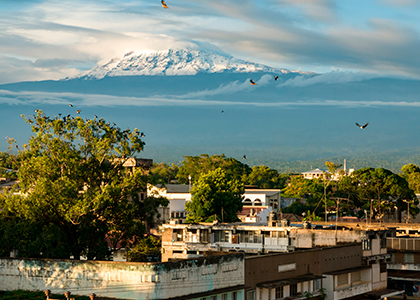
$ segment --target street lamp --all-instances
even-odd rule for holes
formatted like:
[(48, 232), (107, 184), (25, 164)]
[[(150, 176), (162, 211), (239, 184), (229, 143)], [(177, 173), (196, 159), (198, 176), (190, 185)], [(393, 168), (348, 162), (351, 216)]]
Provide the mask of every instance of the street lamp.
[(191, 189), (191, 176), (190, 174), (188, 178), (189, 180), (189, 192)]

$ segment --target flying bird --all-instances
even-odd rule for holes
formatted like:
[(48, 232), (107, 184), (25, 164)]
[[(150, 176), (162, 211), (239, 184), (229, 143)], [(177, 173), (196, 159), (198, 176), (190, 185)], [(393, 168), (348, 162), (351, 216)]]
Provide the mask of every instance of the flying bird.
[(364, 125), (363, 126), (357, 123), (355, 124), (361, 129), (365, 129), (369, 123), (367, 123)]
[(38, 109), (35, 109), (36, 114), (38, 111)]
[(71, 104), (69, 104), (69, 107), (73, 107), (73, 105)]
[(274, 75), (274, 79), (277, 80), (278, 78), (277, 74), (275, 77)]
[(77, 114), (80, 114), (81, 110), (79, 110), (81, 109), (77, 110)]
[(224, 113), (224, 110), (222, 110), (221, 113)]
[(145, 137), (144, 133), (142, 131), (141, 133), (141, 137)]
[(246, 155), (245, 156), (244, 154), (243, 159), (246, 159)]
[(257, 85), (251, 78), (250, 81), (251, 85)]
[(166, 4), (164, 0), (161, 0), (162, 6), (165, 8), (169, 9), (169, 8)]

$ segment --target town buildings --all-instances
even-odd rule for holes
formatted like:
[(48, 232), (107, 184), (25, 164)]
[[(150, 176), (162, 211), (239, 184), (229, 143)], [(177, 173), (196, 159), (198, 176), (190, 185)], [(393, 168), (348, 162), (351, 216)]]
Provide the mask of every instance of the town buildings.
[(254, 224), (244, 223), (221, 224), (217, 223), (181, 224), (163, 224), (160, 228), (162, 236), (162, 261), (169, 261), (190, 258), (204, 257), (215, 254), (237, 252), (245, 253), (246, 257), (245, 270), (246, 300), (281, 299), (276, 297), (280, 295), (284, 297), (301, 297), (325, 293), (329, 299), (344, 299), (385, 290), (387, 286), (387, 277), (386, 260), (391, 256), (387, 253), (386, 239), (390, 232), (386, 229), (362, 228), (356, 225), (349, 227), (342, 227), (314, 225), (306, 222), (299, 227), (284, 220), (275, 220), (272, 215), (267, 223)]

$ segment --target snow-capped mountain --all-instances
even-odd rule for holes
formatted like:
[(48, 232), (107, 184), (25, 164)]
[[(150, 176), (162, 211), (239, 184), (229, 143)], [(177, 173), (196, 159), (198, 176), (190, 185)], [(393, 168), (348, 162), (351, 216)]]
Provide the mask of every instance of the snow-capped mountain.
[(160, 75), (165, 75), (169, 76), (178, 75), (195, 75), (199, 73), (252, 73), (257, 72), (286, 73), (297, 72), (284, 69), (274, 68), (261, 64), (254, 63), (234, 58), (226, 54), (205, 49), (171, 49), (168, 50), (149, 53), (133, 51), (125, 54), (123, 58), (115, 58), (104, 65), (96, 67), (76, 77), (76, 78), (95, 79), (101, 79), (105, 77), (130, 76), (147, 75), (151, 76)]

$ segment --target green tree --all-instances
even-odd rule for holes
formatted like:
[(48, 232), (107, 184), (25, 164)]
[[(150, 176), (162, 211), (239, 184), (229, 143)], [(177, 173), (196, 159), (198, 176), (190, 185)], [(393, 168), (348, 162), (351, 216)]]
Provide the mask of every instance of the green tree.
[(0, 152), (0, 177), (9, 178), (13, 180), (17, 179), (17, 167), (15, 163), (14, 162), (14, 156), (6, 152)]
[(157, 164), (153, 164), (153, 166), (150, 171), (149, 176), (149, 183), (156, 185), (157, 184), (161, 184), (163, 185), (168, 184), (173, 180), (175, 180), (179, 169), (179, 167), (173, 164), (170, 166), (164, 163), (161, 163)]
[(407, 164), (402, 167), (402, 172), (403, 172), (400, 176), (406, 179), (408, 183), (410, 188), (417, 194), (419, 194), (420, 192), (420, 168), (417, 166), (413, 164)]
[(152, 256), (160, 258), (161, 254), (161, 240), (150, 235), (149, 236), (140, 240), (139, 243), (134, 246), (128, 253), (128, 261), (133, 262), (147, 262), (149, 261), (148, 257)]
[[(0, 195), (0, 205), (3, 209), (0, 214), (14, 217), (46, 226), (54, 225), (67, 239), (71, 253), (76, 260), (83, 254), (89, 259), (106, 259), (108, 255), (107, 235), (110, 233), (123, 232), (130, 228), (136, 228), (136, 235), (141, 236), (144, 230), (143, 220), (148, 212), (142, 210), (142, 202), (139, 195), (146, 190), (146, 179), (140, 169), (133, 170), (123, 166), (127, 161), (142, 150), (145, 145), (138, 130), (123, 130), (95, 117), (91, 120), (68, 116), (63, 118), (46, 116), (42, 111), (38, 111), (37, 115), (32, 118), (23, 117), (32, 127), (33, 135), (27, 144), (17, 153), (16, 160), (19, 170), (20, 194), (16, 194), (14, 190)], [(133, 239), (133, 234), (121, 236), (127, 244)], [(15, 141), (11, 138), (11, 151)]]
[[(413, 201), (413, 205), (419, 203), (414, 193), (409, 187), (408, 182), (402, 177), (386, 169), (380, 168), (376, 169), (372, 168), (365, 168), (353, 172), (351, 179), (353, 188), (353, 192), (357, 197), (355, 205), (361, 206), (365, 209), (370, 211), (370, 216), (378, 219), (382, 219), (383, 215), (388, 212), (393, 212), (396, 206), (401, 211), (407, 209), (407, 204), (403, 201)], [(414, 209), (409, 213), (417, 213), (418, 209)]]
[(229, 180), (224, 170), (218, 168), (215, 170), (211, 171), (206, 174), (202, 175), (194, 185), (191, 191), (192, 197), (192, 201), (186, 203), (187, 218), (187, 222), (210, 222), (216, 219), (223, 222), (234, 222), (238, 220), (237, 213), (242, 210), (242, 195), (244, 192), (244, 185), (238, 180), (233, 179)]
[(227, 158), (224, 154), (218, 155), (209, 156), (208, 154), (202, 154), (199, 156), (184, 156), (185, 160), (182, 162), (182, 166), (180, 167), (176, 177), (178, 178), (180, 183), (187, 184), (189, 183), (189, 175), (194, 183), (202, 175), (219, 168), (223, 169), (225, 172), (227, 177), (230, 179), (242, 180), (242, 176), (249, 174), (251, 170), (249, 166), (240, 162), (233, 158)]
[(306, 213), (307, 211), (320, 212), (320, 208), (319, 204), (323, 198), (323, 186), (320, 179), (305, 179), (299, 176), (292, 176), (290, 181), (287, 187), (283, 189), (283, 197), (297, 198), (301, 199), (294, 202), (290, 206), (283, 209), (283, 212), (288, 213), (292, 213), (300, 215), (305, 212)]
[(260, 188), (269, 189), (279, 189), (284, 188), (286, 182), (290, 175), (283, 174), (279, 174), (278, 171), (271, 169), (266, 166), (254, 166), (250, 174), (246, 176), (244, 176), (244, 180), (245, 184), (250, 185), (255, 185)]

